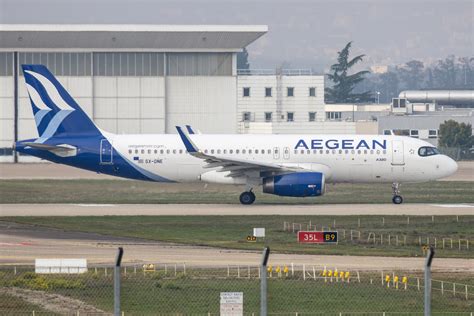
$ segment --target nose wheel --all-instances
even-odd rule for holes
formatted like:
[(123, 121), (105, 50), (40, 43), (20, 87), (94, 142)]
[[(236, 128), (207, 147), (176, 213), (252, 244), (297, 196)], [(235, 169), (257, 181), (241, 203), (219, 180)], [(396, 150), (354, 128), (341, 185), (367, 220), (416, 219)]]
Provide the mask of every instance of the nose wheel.
[(244, 205), (248, 205), (253, 204), (256, 198), (255, 195), (252, 191), (246, 191), (242, 193), (241, 194), (239, 198), (240, 202), (240, 203)]
[(403, 203), (403, 199), (401, 195), (400, 194), (400, 187), (399, 183), (393, 183), (392, 185), (392, 189), (393, 195), (392, 202), (395, 204), (399, 204)]

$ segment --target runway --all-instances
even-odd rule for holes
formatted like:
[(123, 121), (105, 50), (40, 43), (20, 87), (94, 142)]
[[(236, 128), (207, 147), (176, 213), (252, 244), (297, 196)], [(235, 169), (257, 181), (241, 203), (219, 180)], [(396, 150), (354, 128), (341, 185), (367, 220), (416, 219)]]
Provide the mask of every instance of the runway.
[(235, 204), (0, 204), (0, 216), (79, 216), (146, 215), (153, 216), (190, 215), (200, 216), (205, 215), (238, 215), (242, 216), (251, 215), (375, 215), (409, 215), (413, 216), (420, 215), (474, 215), (474, 204), (406, 204), (396, 205), (388, 204), (335, 204), (313, 205), (284, 205), (280, 204), (270, 205), (254, 205), (246, 206)]
[[(261, 259), (261, 252), (233, 250), (145, 241), (140, 239), (120, 238), (89, 233), (69, 232), (60, 230), (13, 223), (0, 222), (0, 265), (33, 265), (36, 258), (87, 258), (89, 264), (104, 264), (113, 265), (117, 247), (124, 247), (124, 263), (141, 265), (146, 262), (175, 264), (200, 267), (211, 266), (242, 265), (258, 265)], [(331, 256), (313, 255), (271, 254), (269, 263), (274, 266), (285, 264), (327, 266), (361, 271), (370, 270), (414, 270), (423, 270), (424, 257), (416, 258), (353, 256)], [(453, 271), (474, 272), (474, 260), (470, 259), (438, 258), (433, 262), (433, 271)]]

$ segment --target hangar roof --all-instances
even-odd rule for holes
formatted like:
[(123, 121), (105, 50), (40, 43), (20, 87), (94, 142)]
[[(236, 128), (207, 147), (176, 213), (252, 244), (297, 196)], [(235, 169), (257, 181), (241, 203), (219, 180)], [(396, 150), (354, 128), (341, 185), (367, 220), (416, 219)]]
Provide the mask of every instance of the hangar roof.
[(269, 28), (265, 25), (125, 25), (97, 24), (93, 25), (71, 24), (43, 24), (39, 25), (31, 24), (0, 24), (0, 44), (1, 50), (17, 50), (21, 51), (44, 50), (59, 50), (63, 51), (72, 50), (130, 51), (182, 51), (186, 52), (211, 51), (239, 51), (266, 33)]

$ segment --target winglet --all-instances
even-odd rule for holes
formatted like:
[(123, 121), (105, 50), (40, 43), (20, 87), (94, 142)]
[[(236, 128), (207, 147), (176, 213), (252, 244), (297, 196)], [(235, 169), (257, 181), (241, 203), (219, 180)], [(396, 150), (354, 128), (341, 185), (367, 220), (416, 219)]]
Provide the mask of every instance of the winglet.
[(190, 153), (195, 153), (199, 152), (198, 148), (197, 147), (192, 141), (189, 137), (189, 135), (186, 135), (183, 131), (181, 127), (177, 126), (176, 127), (176, 128), (185, 146), (187, 151)]
[(191, 126), (190, 125), (186, 125), (186, 128), (189, 134), (195, 134), (195, 133)]

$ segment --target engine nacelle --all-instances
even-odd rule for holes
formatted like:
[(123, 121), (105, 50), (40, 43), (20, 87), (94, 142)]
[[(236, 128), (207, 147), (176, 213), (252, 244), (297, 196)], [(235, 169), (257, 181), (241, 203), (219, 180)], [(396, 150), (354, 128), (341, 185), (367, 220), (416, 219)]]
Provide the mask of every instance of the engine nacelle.
[(268, 177), (263, 179), (263, 192), (266, 193), (282, 196), (300, 197), (315, 196), (319, 196), (324, 194), (325, 178), (323, 173), (317, 172), (299, 172), (295, 173), (292, 173)]

